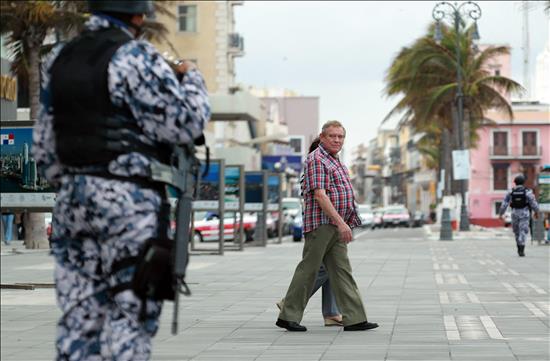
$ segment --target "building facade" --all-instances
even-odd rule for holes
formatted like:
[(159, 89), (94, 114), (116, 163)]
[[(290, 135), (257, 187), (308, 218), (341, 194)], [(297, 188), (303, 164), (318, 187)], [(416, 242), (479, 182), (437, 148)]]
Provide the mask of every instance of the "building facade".
[[(550, 163), (550, 105), (547, 91), (550, 71), (550, 33), (546, 46), (537, 59), (535, 78), (536, 89), (535, 94), (516, 101), (511, 100), (511, 104), (514, 115), (512, 119), (502, 113), (494, 111), (486, 112), (485, 117), (493, 123), (478, 130), (479, 141), (476, 148), (471, 149), (471, 172), (469, 184), (468, 204), (472, 223), (484, 226), (502, 226), (502, 222), (498, 218), (498, 210), (507, 191), (513, 187), (513, 180), (517, 174), (523, 174), (526, 178), (526, 186), (537, 191), (537, 178), (542, 166)], [(510, 54), (500, 56), (490, 60), (488, 67), (493, 73), (511, 77)], [(510, 96), (505, 95), (510, 101)]]
[(242, 36), (235, 32), (234, 6), (243, 5), (243, 1), (198, 1), (187, 0), (183, 1), (169, 1), (165, 3), (175, 18), (160, 13), (157, 20), (165, 25), (168, 30), (165, 41), (154, 43), (157, 47), (167, 58), (191, 60), (197, 64), (204, 76), (209, 92), (213, 94), (219, 93), (224, 94), (228, 93), (235, 84), (235, 58), (244, 55), (244, 40)]
[(243, 164), (246, 170), (259, 170), (261, 166), (261, 152), (260, 145), (252, 141), (262, 135), (260, 133), (265, 126), (267, 114), (259, 99), (235, 85), (236, 74), (235, 59), (244, 55), (244, 38), (235, 31), (235, 7), (242, 5), (244, 1), (166, 1), (167, 8), (173, 16), (158, 14), (157, 20), (165, 25), (168, 31), (164, 41), (158, 41), (154, 44), (168, 60), (189, 60), (195, 63), (203, 75), (209, 92), (212, 109), (212, 117), (205, 130), (206, 143), (210, 147), (213, 157), (225, 159), (226, 164)]
[(542, 165), (550, 163), (550, 114), (549, 105), (535, 101), (518, 101), (512, 103), (514, 114), (514, 120), (509, 120), (502, 114), (490, 112), (486, 115), (495, 120), (495, 124), (483, 128), (478, 131), (479, 139), (477, 148), (471, 150), (471, 174), (469, 188), (469, 202), (470, 218), (472, 223), (484, 226), (503, 226), (498, 219), (498, 209), (507, 191), (513, 187), (513, 180), (516, 175), (523, 174), (526, 178), (526, 186), (532, 189), (536, 189), (536, 180)]

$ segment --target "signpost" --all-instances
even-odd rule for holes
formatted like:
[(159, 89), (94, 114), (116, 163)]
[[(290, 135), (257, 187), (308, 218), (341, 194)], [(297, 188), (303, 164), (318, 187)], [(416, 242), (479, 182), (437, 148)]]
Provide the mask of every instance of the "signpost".
[(51, 212), (55, 204), (56, 192), (38, 172), (35, 160), (32, 155), (32, 139), (33, 121), (7, 121), (2, 123), (0, 130), (0, 202), (2, 211), (10, 211), (23, 210)]
[(453, 176), (454, 180), (468, 180), (470, 177), (470, 167), (469, 154), (469, 150), (455, 150), (452, 152), (453, 164)]
[[(244, 248), (244, 242), (245, 238), (244, 233), (244, 171), (244, 166), (240, 165), (227, 165), (225, 168), (225, 194), (224, 203), (226, 212), (232, 212), (235, 216), (233, 219), (233, 243), (237, 245), (237, 249), (242, 251)], [(238, 227), (234, 226), (238, 224)]]
[(540, 211), (550, 213), (550, 165), (547, 171), (541, 172), (538, 177), (539, 194), (539, 198), (538, 200)]
[(278, 237), (278, 244), (282, 243), (282, 233), (284, 218), (283, 220), (282, 207), (282, 199), (281, 195), (282, 191), (282, 178), (280, 173), (268, 173), (267, 180), (267, 203), (268, 211), (277, 211), (278, 213), (277, 231)]
[[(196, 212), (201, 211), (205, 211), (216, 212), (219, 218), (218, 230), (219, 232), (219, 240), (217, 254), (224, 255), (224, 216), (225, 208), (224, 204), (225, 198), (223, 195), (225, 188), (225, 161), (222, 159), (211, 159), (208, 172), (204, 177), (200, 179), (199, 190), (197, 200), (193, 202), (193, 210), (191, 220), (191, 250), (194, 251), (212, 252), (212, 249), (204, 248), (197, 248), (196, 244), (197, 234), (194, 227)], [(201, 164), (201, 176), (206, 168), (206, 164)]]
[(261, 245), (264, 246), (267, 244), (266, 214), (267, 212), (267, 171), (249, 171), (245, 173), (245, 201), (244, 210), (248, 212), (256, 212), (257, 216), (255, 231), (255, 236)]

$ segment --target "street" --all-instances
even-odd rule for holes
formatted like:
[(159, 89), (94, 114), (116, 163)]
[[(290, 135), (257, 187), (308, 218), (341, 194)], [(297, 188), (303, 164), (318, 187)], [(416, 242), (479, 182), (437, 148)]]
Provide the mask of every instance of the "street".
[[(280, 245), (269, 244), (266, 248), (248, 247), (242, 252), (226, 252), (225, 256), (201, 255), (192, 256), (188, 278), (193, 296), (181, 299), (179, 335), (170, 335), (172, 303), (165, 304), (158, 333), (153, 342), (153, 360), (377, 360), (402, 360), (541, 361), (549, 359), (550, 302), (549, 297), (549, 247), (528, 243), (525, 258), (518, 258), (510, 229), (478, 231), (456, 236), (454, 241), (442, 241), (426, 227), (359, 231), (349, 249), (354, 275), (366, 305), (369, 321), (380, 323), (379, 329), (363, 332), (344, 332), (339, 328), (323, 326), (320, 292), (311, 299), (302, 322), (309, 330), (304, 333), (290, 333), (274, 326), (278, 311), (275, 304), (284, 294), (300, 257), (303, 243), (287, 241)], [(32, 290), (1, 289), (1, 360), (50, 360), (54, 358), (55, 323), (59, 314), (51, 287)], [(45, 250), (13, 255), (2, 245), (1, 269), (2, 284), (52, 282), (52, 259)]]

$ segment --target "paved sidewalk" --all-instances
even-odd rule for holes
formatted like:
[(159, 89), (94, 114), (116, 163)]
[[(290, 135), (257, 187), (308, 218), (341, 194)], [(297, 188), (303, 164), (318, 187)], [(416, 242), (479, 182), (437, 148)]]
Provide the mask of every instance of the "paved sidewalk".
[[(510, 230), (468, 238), (464, 233), (455, 241), (439, 242), (436, 234), (427, 234), (421, 229), (396, 229), (361, 232), (349, 250), (355, 276), (366, 304), (369, 320), (381, 324), (378, 329), (365, 332), (343, 332), (341, 328), (324, 327), (320, 310), (321, 298), (319, 293), (312, 298), (302, 323), (308, 327), (307, 333), (290, 333), (274, 326), (278, 311), (275, 304), (284, 294), (301, 253), (302, 243), (285, 242), (281, 245), (270, 245), (266, 248), (250, 247), (241, 252), (228, 252), (223, 256), (193, 256), (189, 274), (193, 297), (181, 299), (180, 333), (175, 337), (170, 334), (172, 303), (165, 304), (159, 333), (154, 340), (153, 360), (269, 360), (273, 361), (344, 360), (399, 360), (542, 361), (550, 359), (550, 311), (549, 288), (550, 246), (527, 245), (525, 258), (517, 257)], [(1, 360), (52, 360), (54, 356), (55, 323), (59, 313), (55, 304), (53, 288), (38, 288), (34, 290), (1, 290)], [(11, 255), (2, 248), (1, 267), (1, 284), (21, 282), (52, 283), (52, 260), (45, 250)]]

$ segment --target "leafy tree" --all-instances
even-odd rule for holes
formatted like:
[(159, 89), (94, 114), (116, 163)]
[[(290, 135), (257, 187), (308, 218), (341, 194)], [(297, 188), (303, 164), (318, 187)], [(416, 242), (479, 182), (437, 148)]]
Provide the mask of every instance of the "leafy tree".
[[(458, 36), (460, 67), (462, 78), (465, 129), (469, 132), (465, 137), (465, 144), (469, 147), (475, 147), (478, 129), (491, 121), (484, 116), (486, 110), (493, 109), (501, 110), (513, 120), (513, 111), (505, 95), (521, 91), (521, 85), (509, 78), (492, 74), (486, 67), (487, 62), (492, 58), (509, 53), (509, 48), (505, 46), (490, 46), (479, 52), (472, 39), (472, 29), (461, 26), (458, 34), (448, 26), (441, 24), (443, 38), (439, 44), (433, 39), (434, 25), (430, 26), (426, 35), (418, 39), (410, 46), (402, 48), (392, 62), (387, 72), (385, 92), (387, 96), (401, 96), (399, 101), (386, 117), (384, 121), (400, 113), (404, 114), (402, 120), (411, 126), (415, 133), (426, 133), (421, 145), (422, 151), (436, 160), (436, 153), (440, 152), (439, 163), (441, 168), (447, 169), (446, 174), (450, 173), (450, 156), (441, 158), (441, 154), (450, 154), (450, 150), (443, 147), (457, 146), (458, 130), (453, 128), (453, 118), (456, 112), (457, 81), (456, 42)], [(440, 137), (445, 137), (446, 132), (453, 136), (452, 142), (442, 142)]]

